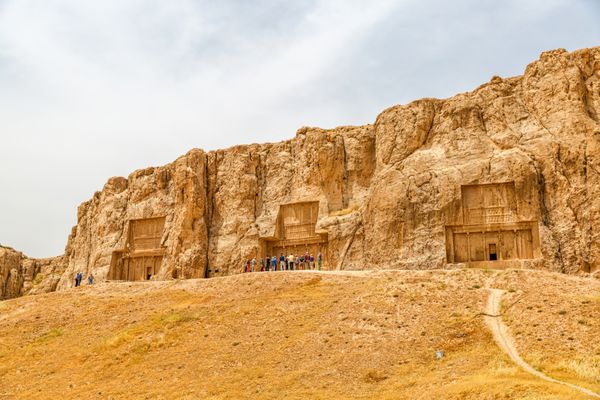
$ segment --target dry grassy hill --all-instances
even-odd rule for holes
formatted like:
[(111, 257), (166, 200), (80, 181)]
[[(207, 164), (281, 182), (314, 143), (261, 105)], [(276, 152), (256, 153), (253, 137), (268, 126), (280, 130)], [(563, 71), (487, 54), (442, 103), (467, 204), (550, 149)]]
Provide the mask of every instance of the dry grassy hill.
[[(600, 281), (539, 271), (456, 270), (452, 271), (427, 271), (359, 272), (342, 275), (310, 272), (259, 273), (211, 279), (145, 283), (111, 283), (0, 302), (0, 399), (92, 398), (213, 399), (263, 398), (268, 399), (587, 399), (586, 395), (560, 385), (545, 382), (521, 370), (497, 347), (481, 315), (488, 297), (488, 288), (501, 288), (507, 291), (503, 304), (503, 319), (509, 326), (523, 359), (552, 376), (600, 392)], [(436, 361), (435, 350), (443, 349), (446, 357)]]

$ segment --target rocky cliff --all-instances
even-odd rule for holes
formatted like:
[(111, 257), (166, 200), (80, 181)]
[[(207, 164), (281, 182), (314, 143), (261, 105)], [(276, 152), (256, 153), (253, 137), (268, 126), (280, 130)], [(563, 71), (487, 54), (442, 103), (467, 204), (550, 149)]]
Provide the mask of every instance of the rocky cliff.
[(111, 178), (102, 190), (78, 208), (78, 221), (67, 242), (58, 289), (72, 286), (72, 275), (79, 271), (104, 279), (115, 265), (115, 251), (129, 251), (131, 238), (129, 220), (163, 217), (160, 266), (153, 279), (204, 277), (237, 273), (245, 259), (265, 255), (265, 238), (274, 238), (280, 205), (306, 201), (319, 201), (315, 230), (326, 235), (328, 268), (347, 269), (396, 268), (428, 269), (444, 267), (448, 262), (448, 226), (459, 224), (467, 217), (460, 190), (464, 185), (514, 182), (517, 219), (531, 221), (540, 238), (532, 257), (524, 265), (568, 273), (593, 272), (600, 268), (600, 184), (600, 47), (569, 53), (563, 50), (545, 52), (518, 77), (504, 79), (497, 76), (475, 90), (446, 99), (423, 99), (384, 110), (371, 125), (331, 129), (300, 128), (293, 139), (278, 143), (243, 145), (211, 152), (195, 149), (168, 165), (136, 171), (127, 178)]
[(63, 256), (44, 259), (35, 259), (29, 258), (22, 253), (8, 247), (0, 246), (0, 300), (10, 298), (17, 297), (26, 294), (32, 294), (48, 292), (56, 290), (57, 285), (60, 278), (64, 272), (66, 265), (66, 261)]

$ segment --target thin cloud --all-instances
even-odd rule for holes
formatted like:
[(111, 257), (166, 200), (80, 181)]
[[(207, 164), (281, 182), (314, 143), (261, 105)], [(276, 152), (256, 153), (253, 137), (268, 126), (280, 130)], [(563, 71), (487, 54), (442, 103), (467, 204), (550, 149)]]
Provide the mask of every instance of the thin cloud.
[(73, 0), (0, 0), (0, 107), (2, 156), (0, 163), (0, 241), (37, 256), (60, 254), (75, 218), (77, 205), (91, 196), (112, 175), (126, 175), (137, 168), (169, 162), (192, 147), (215, 149), (239, 143), (274, 141), (289, 138), (302, 125), (332, 127), (336, 125), (370, 123), (384, 107), (426, 96), (444, 97), (473, 88), (495, 74), (516, 75), (544, 49), (559, 47), (575, 48), (591, 46), (599, 33), (597, 5), (590, 1), (543, 0), (523, 1), (459, 0), (451, 2), (406, 0), (372, 1), (313, 0), (290, 2), (273, 0), (241, 1), (211, 1), (107, 0), (93, 3)]

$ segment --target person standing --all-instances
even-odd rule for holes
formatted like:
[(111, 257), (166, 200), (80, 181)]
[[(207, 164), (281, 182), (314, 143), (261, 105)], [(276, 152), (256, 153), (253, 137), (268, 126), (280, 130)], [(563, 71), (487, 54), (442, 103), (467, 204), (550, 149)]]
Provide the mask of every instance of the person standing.
[(317, 256), (317, 260), (318, 268), (319, 272), (321, 269), (322, 259), (322, 255), (320, 251)]
[(261, 256), (260, 261), (260, 271), (263, 272), (265, 271), (265, 263), (263, 258)]
[(94, 277), (92, 273), (90, 273), (88, 277), (88, 285), (93, 285), (94, 281)]
[(285, 269), (285, 257), (281, 252), (279, 260), (280, 262), (280, 267), (282, 271)]
[(272, 271), (276, 271), (277, 261), (277, 259), (275, 255), (273, 255), (271, 259), (271, 267)]
[(253, 257), (251, 261), (251, 272), (255, 272), (256, 271), (256, 267), (257, 261), (255, 257)]
[(315, 268), (314, 257), (311, 253), (309, 256), (309, 265), (311, 270), (314, 270)]

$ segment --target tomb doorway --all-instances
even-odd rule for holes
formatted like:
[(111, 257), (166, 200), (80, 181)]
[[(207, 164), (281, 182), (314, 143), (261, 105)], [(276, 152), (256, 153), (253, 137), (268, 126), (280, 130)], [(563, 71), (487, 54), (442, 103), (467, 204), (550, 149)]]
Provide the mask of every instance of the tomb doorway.
[(322, 259), (322, 269), (329, 269), (328, 241), (326, 232), (317, 232), (316, 227), (316, 223), (318, 219), (319, 201), (309, 201), (281, 205), (277, 216), (274, 236), (263, 238), (261, 249), (263, 259), (266, 256), (279, 258), (282, 254), (286, 257), (292, 254), (295, 256), (313, 255), (315, 262), (315, 268), (318, 268), (317, 258), (320, 252)]
[(461, 186), (462, 218), (457, 218), (457, 225), (446, 225), (446, 251), (448, 263), (467, 263), (477, 266), (483, 266), (486, 262), (500, 261), (493, 266), (508, 265), (505, 261), (534, 259), (540, 257), (540, 250), (538, 221), (520, 218), (517, 205), (523, 200), (517, 198), (514, 182), (467, 185)]
[(165, 221), (164, 217), (130, 220), (127, 239), (124, 249), (113, 252), (108, 278), (112, 280), (125, 280), (129, 281), (150, 280), (159, 273), (163, 258), (164, 253), (164, 249), (161, 245), (162, 234)]
[(497, 255), (496, 244), (494, 243), (492, 243), (488, 245), (489, 262), (490, 261), (496, 261), (497, 259)]

